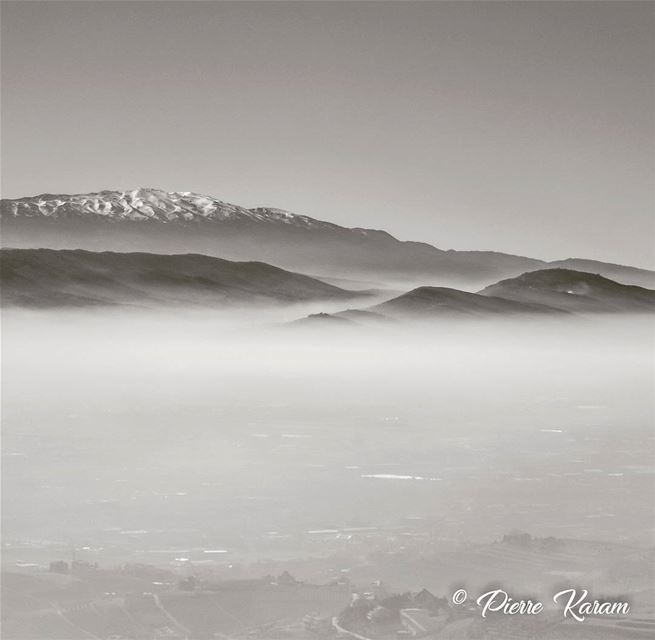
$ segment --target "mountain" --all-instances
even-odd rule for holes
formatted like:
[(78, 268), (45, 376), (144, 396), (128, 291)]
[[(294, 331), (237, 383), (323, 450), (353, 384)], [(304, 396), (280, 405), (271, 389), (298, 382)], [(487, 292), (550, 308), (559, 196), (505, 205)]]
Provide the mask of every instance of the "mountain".
[(543, 266), (541, 261), (491, 252), (466, 252), (444, 251), (425, 243), (399, 241), (384, 231), (345, 227), (278, 209), (261, 207), (250, 209), (227, 203), (212, 197), (188, 192), (170, 192), (142, 188), (130, 191), (113, 191), (76, 195), (44, 195), (1, 202), (3, 246), (22, 248), (79, 248), (97, 251), (137, 251), (159, 253), (193, 252), (236, 260), (257, 259), (289, 269), (334, 276), (421, 280), (426, 276), (460, 284), (486, 284), (503, 276)]
[(301, 327), (316, 327), (320, 328), (329, 327), (336, 327), (340, 328), (345, 327), (349, 327), (353, 325), (353, 321), (335, 314), (321, 313), (316, 313), (287, 323), (286, 326)]
[[(167, 192), (162, 190), (141, 188), (129, 191), (107, 191), (77, 195), (57, 195), (51, 194), (1, 201), (0, 206), (3, 247), (23, 248), (83, 249), (97, 251), (146, 252), (164, 254), (189, 252), (235, 260), (259, 260), (291, 270), (331, 277), (340, 277), (408, 284), (434, 284), (473, 288), (479, 288), (503, 278), (546, 267), (549, 263), (530, 258), (488, 251), (446, 251), (425, 243), (400, 241), (384, 231), (358, 228), (348, 228), (279, 209), (262, 207), (250, 209), (227, 203), (213, 197), (187, 192)], [(653, 279), (653, 272), (628, 268), (616, 275), (616, 265), (608, 265), (608, 274), (634, 284), (643, 284)], [(604, 263), (594, 263), (593, 271), (604, 273)]]
[(599, 274), (605, 277), (623, 284), (630, 284), (652, 289), (655, 288), (655, 272), (628, 266), (585, 259), (575, 258), (571, 258), (563, 260), (555, 261), (548, 263), (548, 268), (561, 268), (565, 269)]
[(96, 193), (69, 195), (43, 194), (39, 196), (2, 201), (2, 213), (8, 216), (55, 220), (92, 220), (144, 222), (183, 223), (204, 221), (221, 222), (229, 221), (290, 224), (307, 227), (314, 226), (330, 227), (335, 226), (278, 209), (248, 209), (221, 201), (215, 198), (189, 192), (167, 192), (157, 189), (140, 188), (128, 191), (103, 191)]
[(348, 301), (359, 295), (300, 274), (294, 273), (260, 262), (236, 262), (199, 255), (163, 255), (140, 253), (95, 253), (82, 250), (20, 249), (1, 249), (0, 254), (0, 279), (3, 306), (48, 307), (80, 307), (102, 305), (126, 305), (139, 306), (184, 304), (188, 305), (217, 306), (267, 304), (287, 304), (312, 301)]
[(475, 294), (451, 288), (421, 286), (384, 302), (362, 309), (350, 309), (331, 314), (321, 313), (304, 318), (294, 324), (321, 326), (335, 325), (338, 320), (369, 326), (389, 326), (392, 321), (505, 317), (518, 316), (563, 316), (592, 313), (631, 313), (655, 311), (655, 291), (632, 285), (624, 285), (596, 274), (563, 269), (546, 269), (525, 273), (518, 277), (504, 280), (489, 286)]
[(429, 319), (452, 316), (467, 317), (502, 316), (518, 314), (560, 315), (560, 311), (541, 304), (519, 302), (498, 297), (491, 297), (443, 287), (420, 287), (383, 303), (370, 307), (371, 311), (395, 318)]
[(572, 312), (655, 312), (655, 291), (641, 287), (621, 284), (597, 274), (565, 269), (547, 269), (525, 273), (515, 278), (507, 279), (487, 287), (479, 292), (482, 296), (499, 297), (525, 304), (540, 304)]
[(346, 310), (332, 313), (316, 313), (285, 323), (284, 326), (297, 328), (299, 327), (317, 329), (332, 328), (343, 329), (341, 328), (365, 327), (368, 329), (384, 327), (391, 327), (395, 324), (395, 319), (369, 310), (353, 309)]

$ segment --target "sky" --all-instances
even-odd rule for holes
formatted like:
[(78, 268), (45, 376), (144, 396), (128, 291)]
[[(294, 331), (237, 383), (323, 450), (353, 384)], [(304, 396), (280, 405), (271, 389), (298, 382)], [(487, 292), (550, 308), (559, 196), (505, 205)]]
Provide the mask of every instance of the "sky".
[(116, 2), (2, 2), (2, 196), (11, 198), (42, 193), (75, 193), (142, 186), (205, 193), (243, 206), (273, 206), (344, 225), (385, 229), (399, 238), (425, 241), (442, 248), (496, 250), (548, 259), (585, 257), (655, 268), (655, 117), (655, 4), (644, 2)]

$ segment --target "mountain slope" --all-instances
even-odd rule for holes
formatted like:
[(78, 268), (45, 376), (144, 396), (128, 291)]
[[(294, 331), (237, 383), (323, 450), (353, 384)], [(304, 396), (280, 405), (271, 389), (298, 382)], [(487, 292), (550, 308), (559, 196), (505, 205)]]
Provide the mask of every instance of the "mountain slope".
[[(227, 203), (213, 197), (189, 192), (176, 192), (142, 188), (129, 191), (111, 191), (74, 195), (45, 195), (0, 201), (3, 247), (81, 249), (97, 251), (126, 251), (171, 254), (190, 252), (236, 260), (259, 260), (288, 269), (326, 276), (380, 280), (408, 284), (429, 284), (479, 288), (500, 279), (547, 267), (549, 263), (531, 258), (489, 251), (445, 251), (426, 243), (400, 241), (382, 230), (348, 228), (279, 209), (263, 207), (250, 209)], [(628, 283), (650, 286), (655, 281), (653, 272), (589, 261), (589, 269)]]
[(478, 293), (484, 296), (500, 297), (522, 303), (541, 304), (573, 312), (646, 312), (655, 310), (655, 291), (641, 287), (621, 284), (597, 274), (564, 269), (547, 269), (522, 274), (518, 277), (505, 280), (487, 287)]
[(520, 314), (557, 314), (562, 313), (544, 305), (519, 302), (496, 297), (490, 297), (442, 287), (419, 287), (393, 299), (371, 307), (369, 310), (392, 317), (401, 318), (427, 319), (451, 316), (468, 317), (501, 316)]
[(21, 248), (79, 248), (97, 251), (134, 251), (158, 253), (191, 252), (237, 260), (260, 260), (290, 269), (335, 276), (392, 279), (421, 282), (424, 278), (470, 286), (486, 284), (501, 277), (544, 266), (542, 261), (491, 252), (467, 252), (443, 251), (425, 243), (400, 241), (383, 231), (369, 229), (349, 228), (272, 208), (248, 209), (223, 202), (215, 198), (187, 192), (167, 192), (155, 189), (138, 189), (131, 191), (109, 191), (78, 195), (44, 195), (1, 202), (3, 246)]
[(293, 273), (259, 262), (235, 262), (199, 255), (162, 255), (139, 253), (96, 253), (80, 250), (20, 249), (1, 249), (0, 254), (0, 280), (3, 306), (46, 307), (108, 305), (168, 305), (177, 304), (211, 306), (266, 304), (287, 304), (317, 300), (350, 300), (355, 294), (300, 274)]
[(595, 273), (620, 283), (626, 284), (630, 284), (651, 289), (655, 289), (655, 272), (628, 266), (586, 259), (574, 258), (555, 261), (548, 263), (548, 268), (560, 268), (582, 272)]
[(149, 221), (163, 222), (234, 221), (248, 221), (312, 226), (333, 227), (337, 226), (277, 209), (248, 209), (219, 200), (213, 197), (187, 192), (168, 192), (158, 189), (139, 188), (127, 191), (103, 191), (95, 193), (70, 195), (64, 194), (48, 194), (11, 200), (2, 200), (2, 214), (8, 216), (55, 220), (93, 219), (117, 222), (124, 221), (140, 222)]

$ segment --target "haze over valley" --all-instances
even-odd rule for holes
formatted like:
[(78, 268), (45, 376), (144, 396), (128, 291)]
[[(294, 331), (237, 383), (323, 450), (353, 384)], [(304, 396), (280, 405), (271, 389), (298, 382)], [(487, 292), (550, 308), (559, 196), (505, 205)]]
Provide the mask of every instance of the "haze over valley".
[[(6, 617), (12, 637), (143, 637), (208, 638), (224, 633), (307, 638), (308, 625), (334, 632), (334, 624), (375, 634), (351, 621), (353, 596), (373, 589), (377, 605), (396, 592), (416, 593), (403, 610), (427, 611), (434, 629), (466, 628), (466, 638), (481, 633), (470, 612), (460, 619), (438, 599), (427, 605), (420, 588), (444, 598), (459, 583), (478, 591), (493, 581), (545, 597), (567, 576), (609, 594), (629, 593), (639, 614), (648, 620), (653, 526), (653, 315), (655, 291), (642, 285), (653, 273), (594, 261), (596, 273), (497, 254), (452, 253), (417, 244), (418, 250), (436, 258), (425, 283), (399, 265), (366, 282), (360, 255), (384, 259), (385, 249), (368, 243), (368, 233), (339, 229), (324, 235), (323, 223), (284, 214), (212, 210), (206, 223), (192, 220), (181, 195), (164, 213), (142, 200), (140, 218), (104, 194), (104, 210), (95, 199), (81, 198), (84, 209), (69, 209), (65, 199), (51, 211), (44, 196), (10, 210), (10, 226), (25, 219), (39, 231), (17, 243), (39, 247), (0, 249), (3, 334), (3, 410), (4, 580), (11, 595)], [(316, 267), (295, 271), (261, 261), (270, 249), (250, 249), (257, 261), (238, 261), (195, 253), (198, 241), (219, 240), (231, 216), (241, 220), (227, 235), (249, 239), (279, 226), (319, 244), (343, 236), (363, 238), (344, 252), (352, 261), (323, 273)], [(96, 250), (132, 231), (164, 252)], [(59, 247), (60, 224), (83, 230), (85, 249)], [(444, 280), (463, 278), (463, 289), (439, 285), (439, 265), (448, 264)], [(161, 229), (177, 238), (174, 254), (162, 250)], [(401, 253), (417, 250), (376, 231)], [(639, 622), (635, 637), (646, 637), (653, 624)], [(496, 620), (480, 627), (494, 638)], [(593, 639), (599, 631), (593, 624), (583, 629)]]
[[(4, 567), (11, 593), (61, 602), (64, 618), (97, 635), (107, 624), (97, 611), (109, 591), (133, 610), (135, 593), (159, 593), (166, 608), (198, 638), (249, 628), (259, 620), (270, 622), (319, 612), (324, 619), (348, 609), (350, 589), (367, 592), (380, 579), (389, 593), (425, 588), (442, 597), (464, 582), (472, 592), (498, 580), (520, 593), (548, 595), (568, 575), (605, 594), (630, 593), (634, 602), (648, 602), (652, 587), (650, 561), (639, 560), (652, 549), (653, 482), (652, 316), (625, 315), (501, 317), (420, 324), (395, 323), (346, 333), (320, 325), (307, 332), (283, 319), (281, 310), (130, 310), (92, 308), (34, 311), (12, 308), (3, 310), (3, 424)], [(300, 607), (300, 591), (264, 611), (268, 591), (242, 592), (259, 603), (244, 618), (243, 599), (230, 604), (238, 591), (212, 592), (214, 586), (286, 572), (311, 585), (327, 585), (346, 578), (353, 586), (342, 594), (317, 591)], [(46, 638), (55, 628), (46, 603), (26, 618), (9, 604), (4, 609), (16, 637), (30, 637), (25, 624), (40, 625)], [(559, 541), (556, 551), (499, 544), (513, 530)], [(177, 585), (189, 575), (204, 584), (206, 603), (194, 616)], [(77, 562), (71, 586), (55, 586), (46, 570), (51, 561)], [(168, 573), (125, 583), (129, 572), (142, 565)], [(240, 626), (230, 617), (212, 622), (217, 605), (243, 617)], [(71, 598), (92, 608), (76, 614)]]

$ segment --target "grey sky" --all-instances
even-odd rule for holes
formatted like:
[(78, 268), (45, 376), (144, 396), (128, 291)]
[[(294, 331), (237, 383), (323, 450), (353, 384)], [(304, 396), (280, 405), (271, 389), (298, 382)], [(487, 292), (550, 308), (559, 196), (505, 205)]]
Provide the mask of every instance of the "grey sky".
[(271, 205), (350, 226), (382, 227), (400, 238), (428, 241), (442, 248), (487, 248), (547, 258), (582, 256), (653, 267), (654, 153), (654, 6), (651, 2), (295, 2), (2, 2), (2, 191), (4, 197), (146, 186), (203, 192), (246, 206)]

